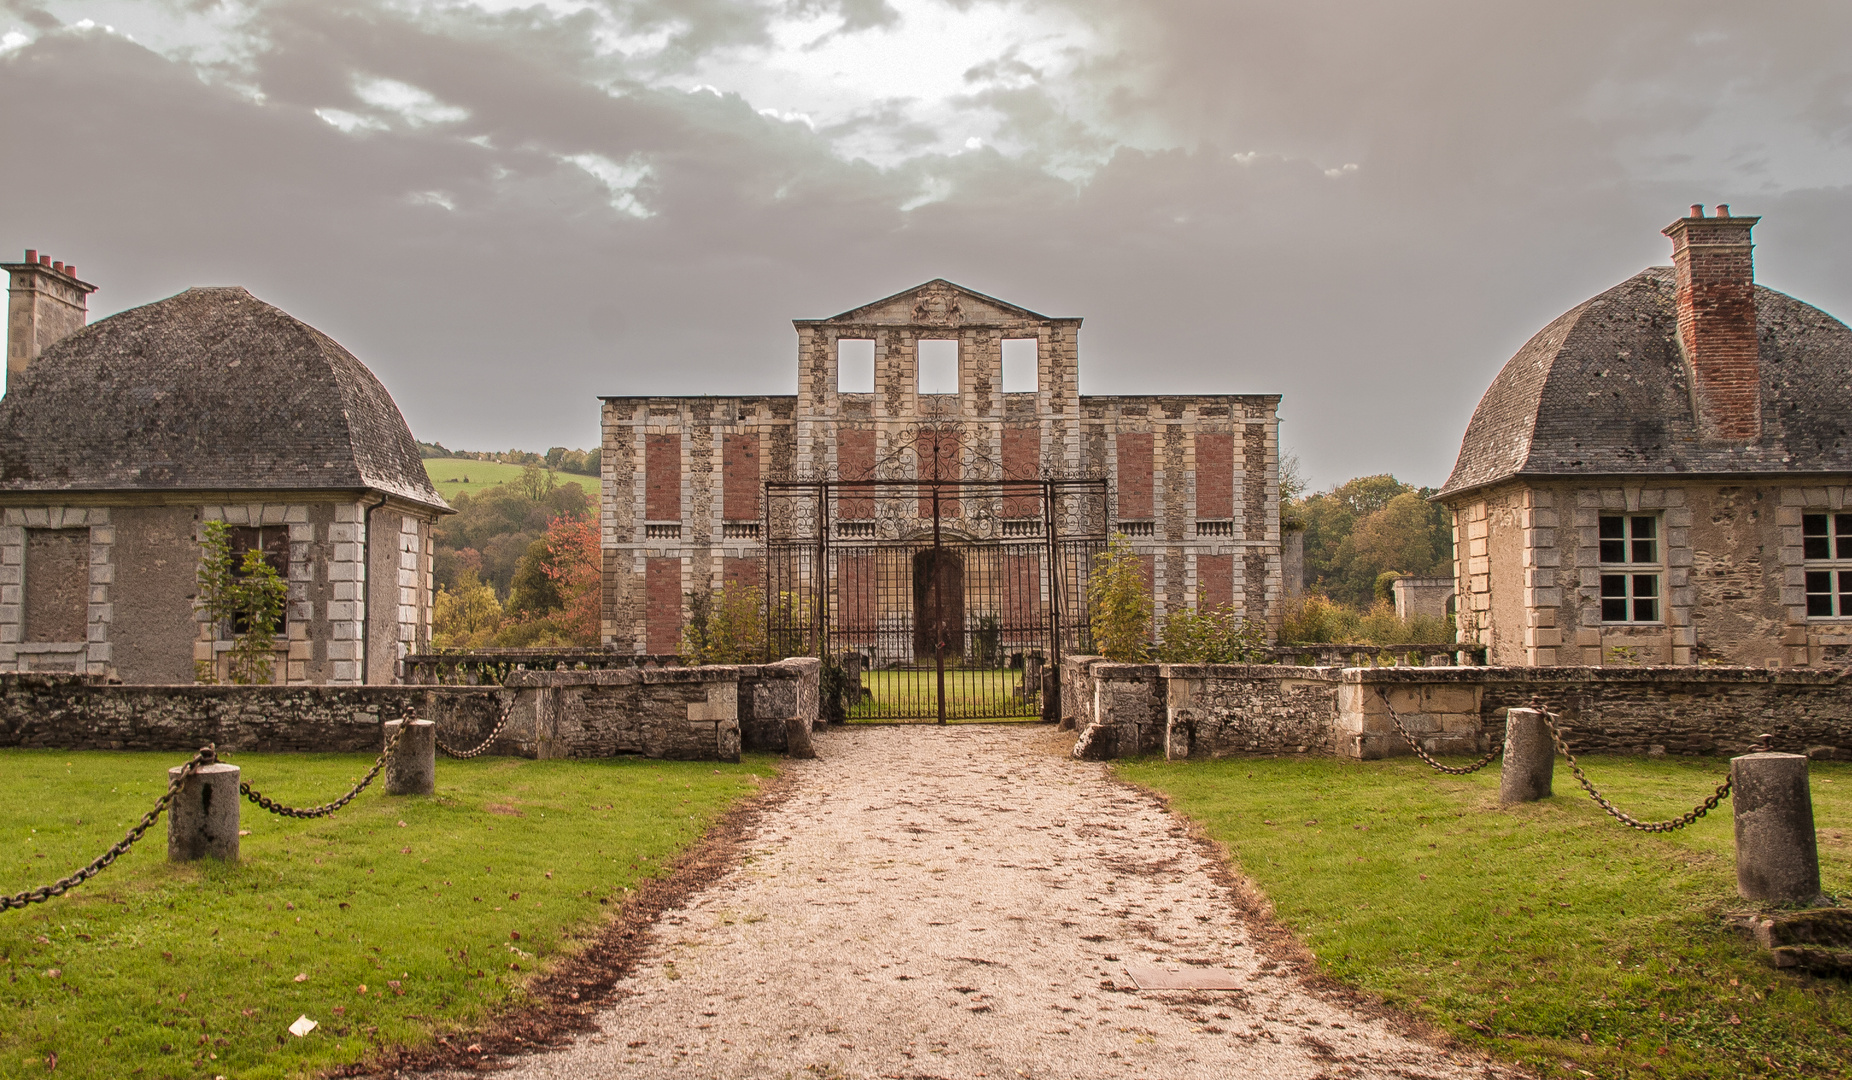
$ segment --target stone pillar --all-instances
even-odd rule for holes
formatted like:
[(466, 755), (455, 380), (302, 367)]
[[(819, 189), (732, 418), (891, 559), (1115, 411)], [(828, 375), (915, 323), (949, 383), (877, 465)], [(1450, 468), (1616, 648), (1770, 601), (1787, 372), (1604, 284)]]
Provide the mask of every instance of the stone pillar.
[(1763, 751), (1730, 759), (1739, 894), (1747, 899), (1806, 904), (1817, 902), (1821, 892), (1815, 829), (1806, 756)]
[(1537, 801), (1551, 796), (1555, 749), (1542, 712), (1528, 708), (1512, 708), (1508, 712), (1504, 751), (1501, 769), (1500, 800), (1502, 804)]
[[(168, 860), (174, 862), (193, 861), (207, 856), (235, 862), (239, 858), (240, 794), (240, 768), (217, 761), (198, 767), (182, 784), (168, 808)], [(182, 766), (169, 769), (170, 781), (182, 771)]]
[(435, 722), (419, 719), (407, 722), (396, 720), (383, 724), (386, 741), (390, 742), (394, 733), (398, 732), (398, 740), (386, 762), (385, 769), (386, 794), (391, 795), (431, 795), (435, 789)]

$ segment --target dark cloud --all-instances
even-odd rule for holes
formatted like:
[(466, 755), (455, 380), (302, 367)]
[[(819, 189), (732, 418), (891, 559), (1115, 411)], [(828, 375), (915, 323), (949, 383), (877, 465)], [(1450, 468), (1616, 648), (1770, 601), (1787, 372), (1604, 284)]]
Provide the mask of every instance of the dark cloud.
[[(16, 0), (2, 10), (38, 39), (0, 55), (0, 136), (11, 149), (16, 196), (0, 204), (0, 243), (52, 251), (101, 284), (100, 314), (201, 284), (239, 283), (338, 337), (380, 373), (422, 437), (475, 446), (592, 444), (598, 393), (791, 392), (795, 379), (791, 318), (827, 315), (939, 275), (1053, 314), (1082, 315), (1086, 390), (1284, 392), (1285, 437), (1322, 484), (1380, 470), (1435, 484), (1445, 475), (1473, 404), (1503, 360), (1556, 313), (1669, 254), (1657, 230), (1693, 200), (1762, 213), (1757, 261), (1765, 283), (1852, 317), (1852, 196), (1840, 182), (1852, 118), (1846, 11), (1822, 5), (1233, 2), (1037, 5), (1032, 12), (1073, 12), (1100, 43), (1058, 65), (998, 46), (933, 113), (904, 95), (872, 94), (858, 110), (810, 124), (735, 93), (680, 88), (708, 65), (770, 49), (779, 17), (815, 15), (837, 35), (907, 33), (905, 3), (614, 3), (558, 17), (539, 6), (492, 13), (452, 7), (414, 16), (394, 4), (290, 2), (257, 6), (234, 49), (154, 51), (100, 28), (74, 29)], [(943, 115), (986, 120), (984, 147), (945, 155)], [(841, 140), (879, 133), (901, 157), (880, 167), (840, 154)]]

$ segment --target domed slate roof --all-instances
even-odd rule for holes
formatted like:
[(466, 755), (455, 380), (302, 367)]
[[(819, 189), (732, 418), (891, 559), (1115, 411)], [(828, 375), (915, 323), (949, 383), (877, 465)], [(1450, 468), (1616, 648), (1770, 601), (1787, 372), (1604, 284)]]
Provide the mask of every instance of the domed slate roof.
[(1479, 403), (1468, 426), (1455, 467), (1438, 497), (1444, 498), (1520, 476), (1531, 477), (1852, 473), (1852, 329), (1823, 311), (1774, 290), (1755, 286), (1763, 434), (1753, 443), (1700, 439), (1689, 372), (1678, 345), (1675, 279), (1672, 267), (1653, 267), (1570, 310), (1540, 331), (1505, 364)]
[(444, 512), (449, 508), (431, 484), (408, 426), (387, 391), (366, 367), (331, 338), (238, 287), (199, 288), (109, 317), (56, 342), (13, 379), (0, 403), (0, 492), (179, 490), (241, 491), (322, 489), (371, 490)]

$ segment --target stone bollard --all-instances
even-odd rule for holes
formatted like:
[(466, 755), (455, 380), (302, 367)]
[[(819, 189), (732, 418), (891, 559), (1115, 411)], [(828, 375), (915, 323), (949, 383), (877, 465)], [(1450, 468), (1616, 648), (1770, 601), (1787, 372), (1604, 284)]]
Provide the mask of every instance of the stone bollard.
[(385, 738), (389, 741), (396, 730), (401, 734), (385, 766), (386, 795), (427, 795), (435, 793), (436, 726), (432, 721), (416, 719), (407, 723), (396, 719), (383, 724)]
[(1551, 796), (1555, 749), (1542, 712), (1527, 708), (1508, 709), (1504, 754), (1501, 767), (1500, 790), (1501, 804), (1537, 801)]
[(1730, 759), (1739, 894), (1748, 899), (1787, 903), (1812, 904), (1821, 894), (1817, 847), (1808, 773), (1808, 759), (1803, 755), (1761, 751)]
[[(236, 766), (218, 762), (200, 766), (183, 783), (168, 808), (168, 860), (174, 862), (186, 862), (211, 857), (232, 861), (239, 859), (240, 795), (240, 769)], [(170, 780), (181, 772), (181, 766), (169, 770)]]

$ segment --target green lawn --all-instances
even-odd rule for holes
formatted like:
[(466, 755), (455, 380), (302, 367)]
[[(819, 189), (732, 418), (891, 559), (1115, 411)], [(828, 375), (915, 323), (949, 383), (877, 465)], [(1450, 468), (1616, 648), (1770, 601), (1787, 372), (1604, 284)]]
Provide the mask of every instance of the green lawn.
[[(948, 720), (1039, 719), (1039, 697), (1024, 700), (1018, 694), (1023, 672), (1019, 669), (986, 669), (947, 667), (945, 677)], [(862, 684), (869, 694), (849, 709), (850, 721), (876, 721), (899, 718), (906, 714), (930, 719), (937, 715), (937, 674), (931, 667), (920, 669), (886, 669), (863, 671)]]
[[(1365, 763), (1322, 759), (1229, 759), (1175, 764), (1149, 760), (1119, 763), (1120, 776), (1162, 792), (1222, 843), (1329, 974), (1443, 1027), (1468, 1043), (1561, 1076), (1634, 1077), (1852, 1076), (1852, 1001), (1843, 982), (1778, 973), (1722, 924), (1723, 913), (1748, 907), (1735, 894), (1732, 827), (1728, 803), (1693, 827), (1668, 835), (1643, 835), (1615, 824), (1584, 796), (1559, 760), (1554, 799), (1506, 810), (1497, 805), (1497, 766), (1467, 778), (1443, 777), (1412, 759)], [(1723, 759), (1596, 758), (1584, 762), (1593, 780), (1630, 813), (1659, 820), (1691, 808), (1728, 769)], [(1852, 894), (1852, 766), (1816, 762), (1812, 774), (1825, 889)]]
[[(381, 1044), (417, 1044), (445, 1030), (472, 1025), (519, 998), (524, 980), (573, 947), (574, 935), (594, 931), (640, 879), (653, 875), (728, 805), (775, 771), (772, 759), (756, 755), (741, 765), (630, 759), (544, 762), (499, 758), (440, 762), (436, 797), (386, 797), (373, 787), (330, 820), (284, 820), (244, 803), (241, 862), (170, 865), (165, 860), (165, 818), (119, 863), (65, 897), (0, 915), (0, 1076), (41, 1076), (55, 1053), (58, 1077), (299, 1077), (360, 1058)], [(0, 750), (0, 835), (11, 837), (0, 856), (0, 888), (12, 893), (54, 880), (98, 854), (153, 802), (183, 754), (45, 752)], [(345, 790), (372, 762), (362, 755), (237, 755), (230, 757), (264, 793), (297, 805), (317, 804)], [(284, 1030), (302, 1014), (322, 1025), (303, 1039)]]
[[(459, 493), (468, 492), (473, 495), (487, 488), (516, 481), (521, 477), (525, 466), (489, 461), (448, 458), (434, 458), (423, 460), (427, 473), (441, 495), (448, 501)], [(596, 496), (598, 485), (597, 477), (555, 471), (555, 484), (578, 483), (589, 495)]]

